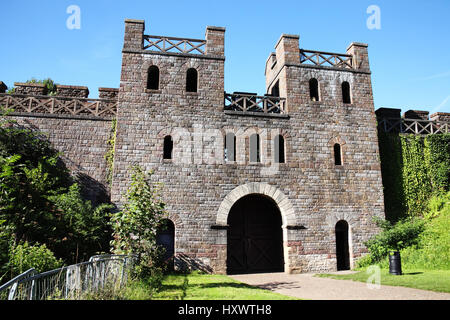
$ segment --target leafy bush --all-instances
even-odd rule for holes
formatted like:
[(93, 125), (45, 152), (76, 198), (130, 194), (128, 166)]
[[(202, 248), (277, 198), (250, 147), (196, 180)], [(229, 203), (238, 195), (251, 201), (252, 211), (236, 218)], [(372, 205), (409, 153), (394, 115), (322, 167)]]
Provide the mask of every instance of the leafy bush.
[(111, 239), (111, 230), (107, 219), (113, 206), (109, 204), (104, 204), (94, 207), (91, 202), (83, 200), (79, 184), (75, 183), (69, 187), (68, 193), (65, 193), (47, 197), (55, 206), (61, 218), (61, 224), (58, 230), (55, 230), (55, 235), (59, 235), (55, 247), (57, 252), (69, 258), (69, 260), (74, 262), (85, 261), (91, 256), (105, 250), (108, 246)]
[(161, 259), (163, 253), (156, 243), (157, 231), (166, 216), (165, 205), (160, 199), (158, 187), (150, 182), (152, 172), (146, 173), (139, 167), (133, 167), (132, 178), (131, 185), (127, 193), (127, 200), (122, 211), (112, 214), (111, 219), (114, 239), (112, 242), (114, 252), (124, 254), (130, 254), (137, 255), (139, 262), (136, 268), (136, 275), (140, 278), (147, 278), (154, 282), (153, 285), (158, 285), (162, 279), (162, 266)]
[(53, 148), (46, 136), (39, 132), (22, 128), (12, 122), (6, 122), (6, 125), (0, 125), (0, 220), (4, 220), (4, 226), (8, 228), (15, 244), (24, 242), (45, 244), (49, 249), (69, 264), (77, 262), (99, 252), (108, 252), (111, 230), (108, 224), (109, 211), (112, 205), (101, 205), (94, 207), (89, 201), (85, 201), (81, 195), (80, 188), (61, 160), (59, 152)]
[(54, 225), (57, 220), (54, 213), (54, 207), (47, 197), (65, 192), (70, 182), (70, 176), (64, 165), (60, 162), (58, 152), (52, 148), (49, 141), (39, 133), (14, 126), (15, 127), (0, 127), (0, 165), (1, 169), (0, 178), (0, 219), (4, 220), (12, 227), (16, 242), (27, 241), (44, 243), (50, 239), (54, 229)]
[(0, 283), (2, 283), (4, 278), (9, 272), (9, 255), (10, 247), (14, 244), (14, 239), (12, 234), (11, 229), (5, 222), (5, 220), (0, 220)]
[(450, 203), (450, 192), (446, 192), (448, 193), (445, 195), (438, 195), (434, 196), (429, 200), (427, 208), (428, 209), (424, 214), (424, 218), (428, 220), (429, 220), (440, 215), (441, 212), (448, 203)]
[(31, 268), (35, 268), (37, 272), (43, 272), (59, 268), (63, 265), (62, 259), (58, 259), (54, 256), (53, 252), (48, 249), (45, 244), (37, 244), (31, 245), (27, 242), (14, 246), (11, 251), (10, 258), (10, 264), (12, 276), (18, 275), (26, 271)]
[(364, 258), (359, 260), (358, 265), (361, 267), (380, 262), (383, 258), (387, 257), (390, 251), (398, 251), (404, 248), (417, 244), (419, 235), (424, 231), (424, 221), (421, 219), (406, 219), (398, 222), (394, 225), (387, 221), (379, 218), (375, 219), (377, 224), (383, 231), (369, 240), (365, 244), (368, 249), (370, 254)]
[(41, 80), (38, 80), (33, 78), (30, 80), (26, 81), (26, 83), (35, 83), (44, 84), (47, 90), (47, 95), (54, 96), (52, 95), (56, 95), (56, 85), (53, 80), (49, 78)]

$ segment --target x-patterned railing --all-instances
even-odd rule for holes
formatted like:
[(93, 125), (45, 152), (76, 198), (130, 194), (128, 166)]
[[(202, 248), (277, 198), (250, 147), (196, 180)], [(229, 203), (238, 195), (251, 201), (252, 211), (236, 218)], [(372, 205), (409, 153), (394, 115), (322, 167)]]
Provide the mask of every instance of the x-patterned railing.
[(382, 130), (387, 133), (392, 132), (412, 134), (425, 135), (431, 134), (446, 133), (450, 133), (450, 123), (445, 121), (426, 120), (418, 119), (392, 118), (385, 118), (378, 120), (378, 127)]
[(144, 49), (149, 50), (167, 53), (168, 52), (174, 53), (195, 54), (205, 54), (205, 50), (206, 40), (196, 39), (181, 38), (161, 36), (149, 35), (144, 35)]
[(276, 97), (270, 96), (262, 96), (242, 94), (229, 94), (225, 93), (225, 103), (224, 110), (227, 110), (241, 112), (253, 112), (264, 113), (285, 114), (286, 112), (285, 106), (286, 100), (285, 98)]
[(16, 112), (31, 113), (58, 114), (75, 116), (79, 115), (99, 117), (111, 117), (117, 115), (118, 100), (80, 98), (72, 97), (44, 96), (38, 96), (19, 94), (0, 94), (0, 105), (7, 109), (12, 109)]
[(352, 69), (353, 67), (352, 59), (352, 55), (346, 54), (333, 53), (327, 52), (315, 51), (300, 49), (300, 64), (307, 64), (317, 66), (324, 66), (338, 68), (348, 69)]
[(120, 287), (127, 281), (128, 273), (136, 257), (121, 255), (103, 255), (91, 257), (89, 261), (41, 273), (37, 273), (35, 269), (31, 269), (9, 281), (0, 287), (0, 300), (37, 300), (60, 299), (79, 299), (85, 292), (94, 292), (109, 285), (116, 287)]

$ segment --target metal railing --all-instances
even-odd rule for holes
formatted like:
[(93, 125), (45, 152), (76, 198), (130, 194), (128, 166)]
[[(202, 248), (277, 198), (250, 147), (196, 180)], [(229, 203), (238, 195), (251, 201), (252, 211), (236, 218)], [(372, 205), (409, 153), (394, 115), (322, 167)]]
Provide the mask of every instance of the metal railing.
[(126, 283), (129, 271), (134, 262), (135, 257), (120, 255), (101, 255), (91, 257), (89, 261), (41, 273), (37, 273), (35, 269), (31, 269), (9, 281), (0, 287), (0, 300), (38, 300), (61, 299), (81, 299), (84, 293), (95, 292), (108, 286), (121, 287)]

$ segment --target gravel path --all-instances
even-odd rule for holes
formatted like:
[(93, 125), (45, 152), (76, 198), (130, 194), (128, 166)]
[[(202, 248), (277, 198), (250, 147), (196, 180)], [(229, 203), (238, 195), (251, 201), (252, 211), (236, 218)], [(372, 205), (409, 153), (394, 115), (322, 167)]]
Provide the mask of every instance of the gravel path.
[(296, 274), (274, 273), (267, 273), (265, 274), (233, 275), (232, 278), (247, 284), (271, 290), (286, 295), (305, 299), (322, 300), (450, 300), (450, 294), (403, 287), (383, 286), (370, 289), (366, 283), (347, 280), (340, 280), (325, 278), (314, 277), (313, 274)]

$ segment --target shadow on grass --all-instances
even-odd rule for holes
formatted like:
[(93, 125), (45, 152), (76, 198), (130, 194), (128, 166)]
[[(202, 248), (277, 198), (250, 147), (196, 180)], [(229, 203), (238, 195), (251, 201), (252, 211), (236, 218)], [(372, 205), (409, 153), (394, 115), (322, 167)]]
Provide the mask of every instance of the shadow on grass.
[[(175, 279), (176, 283), (171, 283), (165, 284), (163, 283), (159, 290), (160, 293), (167, 292), (171, 292), (177, 296), (179, 300), (184, 300), (187, 295), (187, 290), (194, 291), (205, 289), (216, 289), (218, 288), (227, 291), (228, 289), (237, 290), (241, 289), (244, 290), (265, 289), (269, 289), (269, 287), (252, 286), (244, 283), (228, 281), (222, 281), (199, 283), (195, 283), (189, 282), (190, 273), (179, 272), (181, 273), (174, 272), (167, 275), (168, 276), (174, 276), (179, 279)], [(270, 286), (273, 287), (273, 283), (271, 283)]]
[[(197, 299), (206, 300), (225, 299), (229, 300), (240, 299), (244, 297), (258, 300), (263, 299), (278, 300), (285, 296), (279, 295), (271, 291), (271, 289), (285, 287), (289, 284), (282, 282), (270, 282), (262, 285), (254, 286), (234, 280), (234, 279), (219, 275), (212, 275), (209, 278), (208, 274), (184, 273), (169, 273), (166, 277), (155, 296), (155, 300), (176, 300)], [(291, 300), (290, 296), (284, 298)]]
[(223, 282), (218, 282), (199, 284), (188, 284), (188, 281), (187, 276), (182, 284), (178, 285), (169, 284), (171, 285), (162, 285), (161, 290), (161, 291), (168, 290), (179, 290), (183, 292), (183, 296), (185, 296), (186, 291), (188, 287), (191, 288), (205, 289), (218, 288), (235, 288), (240, 289), (238, 288), (247, 289), (254, 289), (255, 287), (256, 286), (251, 286), (243, 283)]
[(402, 275), (415, 275), (422, 274), (425, 272), (411, 272), (407, 273), (402, 273)]

